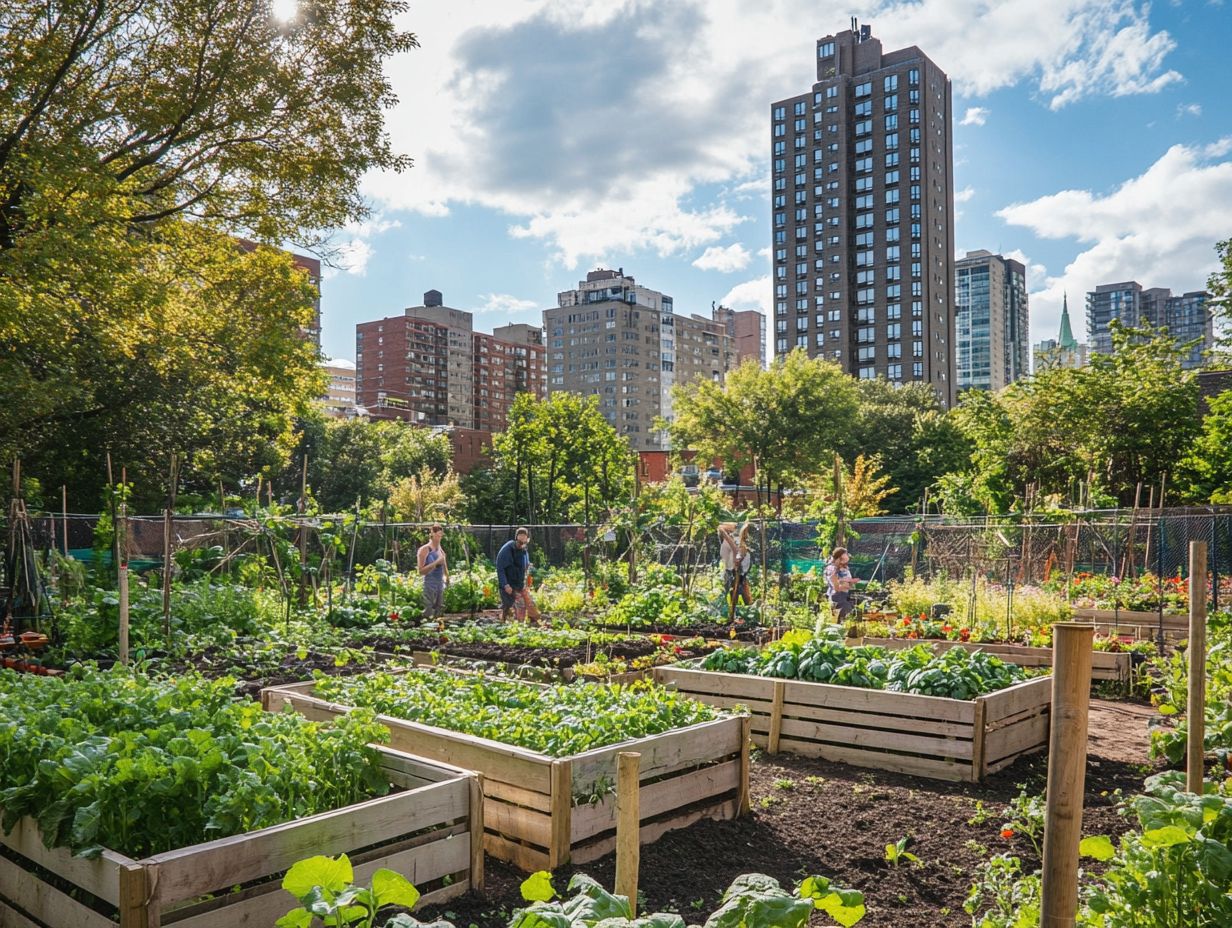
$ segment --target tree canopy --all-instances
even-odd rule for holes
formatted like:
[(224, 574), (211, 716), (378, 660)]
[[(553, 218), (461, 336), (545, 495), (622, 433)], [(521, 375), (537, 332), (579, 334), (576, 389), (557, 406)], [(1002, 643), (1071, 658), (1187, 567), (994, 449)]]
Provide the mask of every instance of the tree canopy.
[(108, 447), (121, 462), (162, 471), (171, 450), (186, 455), (186, 480), (208, 484), (217, 476), (248, 475), (283, 464), (293, 442), (293, 420), (320, 388), (313, 350), (299, 332), (309, 319), (313, 290), (282, 252), (238, 247), (236, 234), (264, 243), (320, 244), (329, 229), (366, 215), (358, 181), (369, 169), (403, 169), (409, 162), (391, 150), (384, 131), (383, 112), (395, 101), (381, 68), (386, 57), (413, 48), (416, 39), (392, 25), (401, 0), (314, 0), (292, 21), (279, 22), (259, 0), (69, 0), (60, 4), (15, 0), (0, 6), (0, 454), (30, 457), (48, 485), (65, 481), (78, 495), (95, 495), (103, 480), (102, 455)]

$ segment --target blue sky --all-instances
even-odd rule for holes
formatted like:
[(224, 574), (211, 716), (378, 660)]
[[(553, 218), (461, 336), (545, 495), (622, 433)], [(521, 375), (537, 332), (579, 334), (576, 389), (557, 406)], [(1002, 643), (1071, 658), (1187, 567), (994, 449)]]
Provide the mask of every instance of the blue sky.
[(371, 221), (337, 232), (334, 265), (322, 285), (323, 349), (329, 356), (353, 358), (355, 323), (400, 313), (429, 289), (442, 290), (447, 305), (473, 311), (480, 330), (511, 322), (541, 322), (540, 312), (597, 266), (622, 267), (639, 282), (672, 295), (678, 312), (708, 313), (712, 301), (765, 311), (769, 302), (769, 104), (812, 85), (814, 39), (845, 28), (854, 14), (890, 49), (917, 43), (953, 80), (957, 252), (987, 247), (1027, 263), (1032, 342), (1055, 335), (1065, 291), (1081, 338), (1083, 295), (1096, 284), (1127, 279), (1180, 291), (1200, 289), (1215, 266), (1214, 242), (1232, 236), (1232, 103), (1227, 92), (1232, 7), (1221, 0), (1177, 0), (1150, 5), (1118, 0), (932, 0), (834, 5), (806, 0), (440, 0), (412, 4), (402, 25), (417, 33), (421, 46), (386, 67), (400, 102), (387, 118), (394, 145), (416, 161), (409, 173), (366, 177)]

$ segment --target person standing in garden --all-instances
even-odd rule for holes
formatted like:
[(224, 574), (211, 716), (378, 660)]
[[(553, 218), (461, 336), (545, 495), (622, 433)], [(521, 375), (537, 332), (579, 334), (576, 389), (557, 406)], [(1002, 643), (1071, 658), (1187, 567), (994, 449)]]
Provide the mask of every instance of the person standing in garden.
[(735, 590), (746, 605), (750, 605), (751, 599), (747, 578), (751, 563), (751, 552), (748, 546), (748, 533), (751, 523), (746, 522), (737, 535), (736, 522), (724, 522), (719, 524), (718, 531), (720, 538), (720, 559), (724, 569), (724, 583), (725, 599), (730, 605)]
[(417, 554), (418, 571), (423, 580), (424, 620), (437, 619), (444, 611), (443, 597), (445, 588), (449, 582), (447, 556), (441, 546), (444, 530), (443, 526), (435, 522), (430, 528), (428, 542), (419, 548)]
[(859, 580), (851, 575), (848, 565), (850, 558), (846, 547), (836, 547), (832, 551), (825, 570), (828, 598), (832, 608), (840, 620), (846, 618), (853, 607), (851, 591)]
[(496, 561), (497, 578), (502, 607), (502, 620), (507, 621), (516, 616), (520, 620), (538, 621), (541, 617), (529, 593), (529, 579), (531, 571), (528, 548), (530, 542), (528, 529), (518, 526), (513, 538), (505, 543), (498, 553)]

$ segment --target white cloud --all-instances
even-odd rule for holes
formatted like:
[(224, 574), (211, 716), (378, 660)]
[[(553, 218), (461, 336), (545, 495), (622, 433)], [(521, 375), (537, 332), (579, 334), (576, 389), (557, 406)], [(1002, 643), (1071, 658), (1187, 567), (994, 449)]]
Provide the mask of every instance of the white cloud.
[[(716, 244), (744, 219), (734, 202), (764, 196), (770, 102), (806, 89), (813, 79), (813, 39), (842, 27), (830, 7), (807, 0), (783, 0), (755, 6), (739, 0), (680, 0), (672, 5), (623, 0), (460, 0), (416, 6), (401, 23), (417, 33), (422, 47), (392, 61), (386, 71), (401, 102), (387, 121), (394, 147), (414, 157), (415, 167), (406, 173), (368, 176), (364, 189), (383, 207), (442, 217), (458, 206), (480, 207), (506, 214), (512, 236), (543, 240), (556, 260), (572, 268), (584, 261), (624, 260), (641, 249), (666, 256)], [(1148, 8), (1128, 0), (858, 0), (850, 12), (871, 23), (887, 50), (916, 44), (951, 75), (958, 95), (977, 97), (1021, 82), (1033, 83), (1053, 108), (1088, 96), (1154, 92), (1181, 78), (1163, 64), (1174, 43), (1168, 33), (1151, 29)], [(693, 199), (708, 184), (718, 187), (717, 199)], [(973, 126), (986, 115), (983, 106), (969, 106)], [(797, 24), (785, 46), (784, 21)]]
[(722, 305), (733, 309), (742, 310), (755, 309), (769, 315), (770, 294), (772, 289), (770, 275), (744, 282), (735, 286), (724, 295), (718, 302)]
[(330, 250), (329, 263), (322, 266), (322, 277), (327, 280), (334, 277), (339, 273), (345, 273), (357, 276), (364, 276), (373, 252), (371, 245), (363, 238), (351, 238), (333, 245)]
[(968, 107), (962, 119), (959, 124), (964, 126), (971, 125), (981, 126), (985, 125), (989, 110), (983, 107)]
[(735, 243), (727, 247), (713, 246), (706, 249), (701, 256), (692, 262), (693, 266), (703, 270), (713, 270), (723, 272), (732, 272), (743, 269), (748, 266), (750, 259), (750, 254), (741, 243)]
[(474, 311), (479, 314), (504, 314), (509, 315), (522, 314), (542, 308), (537, 301), (518, 298), (509, 294), (481, 294), (480, 299), (484, 302)]
[(1188, 104), (1179, 104), (1177, 108), (1177, 118), (1181, 118), (1185, 116), (1190, 116), (1199, 117), (1202, 113), (1202, 106), (1198, 103), (1190, 103)]
[(967, 186), (954, 193), (954, 199), (956, 203), (964, 203), (972, 199), (975, 195), (976, 191), (971, 186)]
[(1068, 292), (1076, 334), (1083, 330), (1082, 307), (1085, 294), (1099, 284), (1133, 279), (1148, 287), (1167, 287), (1178, 293), (1202, 288), (1217, 264), (1213, 244), (1227, 237), (1226, 217), (1232, 210), (1232, 161), (1220, 160), (1232, 150), (1232, 137), (1204, 146), (1174, 145), (1143, 173), (1103, 195), (1087, 190), (1066, 190), (1029, 202), (1010, 205), (996, 213), (1009, 224), (1029, 228), (1038, 237), (1048, 239), (1075, 239), (1086, 246), (1059, 275), (1047, 277), (1039, 289), (1031, 293), (1033, 319), (1058, 319), (1063, 294)]

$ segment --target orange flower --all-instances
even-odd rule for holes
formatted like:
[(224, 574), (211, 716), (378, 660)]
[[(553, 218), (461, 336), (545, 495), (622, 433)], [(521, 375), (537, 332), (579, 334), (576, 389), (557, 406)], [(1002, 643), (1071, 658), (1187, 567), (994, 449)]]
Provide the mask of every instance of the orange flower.
[(1006, 827), (1001, 830), (1001, 837), (1005, 839), (1011, 839), (1014, 835), (1014, 830), (1008, 827)]

